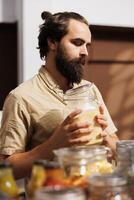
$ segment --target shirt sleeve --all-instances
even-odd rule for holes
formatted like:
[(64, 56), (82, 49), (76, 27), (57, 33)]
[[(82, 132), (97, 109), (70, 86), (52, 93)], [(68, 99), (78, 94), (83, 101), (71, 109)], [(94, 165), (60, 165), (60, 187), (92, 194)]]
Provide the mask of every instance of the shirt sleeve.
[(101, 94), (98, 88), (93, 84), (93, 88), (92, 86), (93, 92), (94, 94), (96, 99), (98, 100), (99, 104), (103, 106), (104, 110), (104, 114), (106, 115), (108, 123), (108, 128), (107, 126), (106, 130), (109, 134), (113, 134), (118, 131), (117, 130), (117, 129), (114, 124), (111, 117), (105, 104)]
[(12, 155), (13, 153), (20, 152), (24, 152), (25, 150), (27, 140), (28, 126), (28, 118), (26, 118), (26, 112), (27, 112), (20, 100), (20, 99), (11, 93), (7, 96), (7, 97), (4, 104), (3, 110), (3, 114), (1, 123), (0, 136), (0, 154), (7, 155)]

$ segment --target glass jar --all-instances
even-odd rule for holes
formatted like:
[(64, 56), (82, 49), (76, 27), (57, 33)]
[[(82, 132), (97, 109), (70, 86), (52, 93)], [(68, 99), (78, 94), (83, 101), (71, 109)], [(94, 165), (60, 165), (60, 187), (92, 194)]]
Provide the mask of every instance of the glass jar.
[(82, 111), (74, 120), (78, 122), (82, 122), (86, 121), (90, 122), (91, 125), (93, 129), (94, 130), (90, 133), (89, 138), (90, 142), (86, 145), (96, 144), (100, 144), (102, 142), (102, 138), (101, 135), (102, 129), (100, 125), (97, 122), (95, 118), (100, 112), (99, 109), (99, 104), (92, 93), (90, 93), (90, 90), (93, 84), (85, 84), (87, 85), (80, 86), (80, 87), (68, 90), (65, 94), (64, 99), (66, 106), (64, 112), (64, 117), (65, 117), (75, 110), (77, 109), (81, 109)]
[(64, 178), (64, 172), (60, 165), (57, 161), (39, 160), (38, 160), (34, 162), (33, 166), (30, 180), (28, 184), (28, 195), (29, 197), (33, 197), (36, 191), (42, 187), (53, 187), (53, 188), (58, 186), (63, 187), (64, 187), (68, 184)]
[(52, 188), (43, 188), (41, 189), (36, 192), (34, 200), (54, 200), (52, 199), (57, 200), (64, 200), (62, 199), (67, 200), (86, 200), (85, 194), (84, 191), (79, 188), (54, 188), (56, 189)]
[[(94, 145), (96, 146), (83, 147), (85, 146), (77, 147), (63, 148), (55, 150), (54, 151), (55, 155), (56, 154), (61, 165), (64, 170), (66, 177), (72, 177), (73, 180), (75, 185), (75, 179), (76, 181), (81, 177), (86, 177), (95, 174), (111, 173), (113, 171), (113, 167), (112, 164), (107, 161), (107, 148), (104, 146)], [(75, 177), (76, 179), (73, 178)]]
[(131, 170), (133, 161), (133, 156), (134, 144), (134, 140), (121, 140), (116, 143), (117, 155), (117, 170), (124, 174), (125, 173), (127, 174), (128, 171)]
[(7, 162), (4, 162), (0, 163), (0, 191), (6, 194), (9, 199), (11, 198), (15, 198), (15, 197), (17, 198), (19, 194), (19, 189), (14, 178), (11, 164)]
[(122, 176), (117, 176), (117, 174), (109, 174), (105, 175), (102, 175), (98, 176), (98, 175), (90, 177), (89, 182), (89, 200), (132, 200), (131, 195), (130, 197), (129, 191), (127, 185), (127, 178)]
[(31, 197), (33, 196), (36, 190), (42, 186), (45, 181), (46, 177), (46, 176), (43, 163), (42, 160), (37, 160), (36, 162), (35, 160), (32, 167), (31, 176), (27, 186), (28, 196)]
[(57, 187), (57, 186), (61, 187), (65, 187), (66, 185), (64, 178), (64, 172), (62, 168), (61, 167), (60, 163), (56, 161), (53, 161), (43, 160), (44, 170), (45, 170), (46, 178), (44, 182), (43, 187)]
[[(128, 179), (128, 184), (130, 193), (134, 200), (134, 146), (132, 145), (130, 149), (131, 159), (131, 168), (130, 166), (128, 171), (127, 169)], [(133, 139), (133, 143), (134, 145), (134, 141)]]
[(129, 192), (133, 200), (134, 198), (134, 172), (133, 168), (129, 170), (128, 173), (128, 184)]

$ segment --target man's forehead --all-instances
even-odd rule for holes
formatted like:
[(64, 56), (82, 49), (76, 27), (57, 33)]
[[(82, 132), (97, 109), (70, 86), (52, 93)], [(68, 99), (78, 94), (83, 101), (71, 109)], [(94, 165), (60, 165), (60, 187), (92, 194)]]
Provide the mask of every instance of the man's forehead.
[(68, 28), (68, 32), (67, 35), (72, 37), (73, 38), (83, 38), (83, 39), (85, 38), (87, 40), (91, 40), (91, 33), (89, 28), (88, 25), (83, 22), (77, 20), (71, 19), (69, 22)]

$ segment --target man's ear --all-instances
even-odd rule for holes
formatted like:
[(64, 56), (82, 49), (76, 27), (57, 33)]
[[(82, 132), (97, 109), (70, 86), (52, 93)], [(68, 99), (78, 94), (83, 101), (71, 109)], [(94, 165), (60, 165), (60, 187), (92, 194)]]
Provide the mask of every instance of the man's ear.
[(53, 40), (48, 38), (47, 40), (48, 44), (50, 50), (54, 51), (57, 47), (57, 42)]

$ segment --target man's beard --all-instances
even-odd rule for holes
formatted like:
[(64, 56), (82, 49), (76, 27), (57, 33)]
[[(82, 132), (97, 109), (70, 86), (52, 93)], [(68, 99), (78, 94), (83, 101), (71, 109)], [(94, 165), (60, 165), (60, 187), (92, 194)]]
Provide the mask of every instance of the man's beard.
[(72, 84), (73, 85), (75, 83), (79, 84), (81, 81), (83, 77), (83, 70), (82, 65), (86, 64), (85, 63), (85, 56), (84, 58), (80, 58), (69, 60), (66, 55), (64, 50), (60, 45), (57, 50), (56, 61), (56, 66), (59, 72), (66, 78), (67, 78), (68, 82), (68, 84)]

